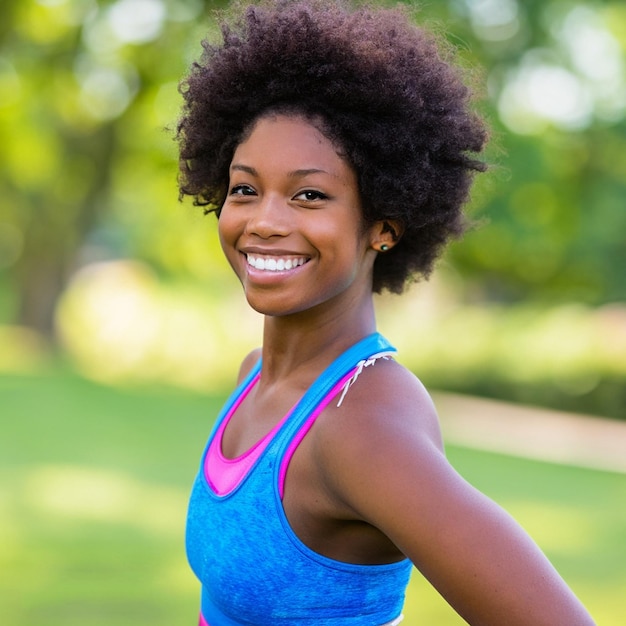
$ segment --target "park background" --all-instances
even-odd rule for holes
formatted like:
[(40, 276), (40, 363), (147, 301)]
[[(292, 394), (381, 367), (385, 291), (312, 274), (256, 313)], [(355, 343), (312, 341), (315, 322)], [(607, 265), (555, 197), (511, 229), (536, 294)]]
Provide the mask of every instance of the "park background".
[[(181, 99), (176, 87), (206, 36), (217, 37), (210, 9), (228, 4), (197, 0), (4, 0), (0, 6), (0, 615), (9, 626), (95, 624), (192, 624), (197, 607), (197, 586), (186, 566), (183, 551), (185, 501), (212, 418), (231, 385), (240, 358), (259, 342), (260, 320), (248, 311), (219, 251), (214, 218), (177, 199), (175, 126)], [(469, 212), (476, 224), (463, 240), (452, 245), (429, 282), (415, 285), (403, 297), (385, 295), (377, 300), (382, 331), (400, 348), (400, 358), (437, 394), (454, 393), (589, 415), (599, 424), (626, 419), (626, 5), (619, 0), (445, 0), (412, 5), (416, 19), (447, 38), (471, 76), (479, 110), (489, 118), (493, 140), (486, 157), (491, 172), (478, 176)], [(626, 610), (626, 474), (503, 455), (450, 442), (448, 454), (461, 473), (503, 505), (525, 525), (602, 624), (618, 626)], [(407, 600), (407, 623), (457, 624), (461, 621), (416, 575)]]

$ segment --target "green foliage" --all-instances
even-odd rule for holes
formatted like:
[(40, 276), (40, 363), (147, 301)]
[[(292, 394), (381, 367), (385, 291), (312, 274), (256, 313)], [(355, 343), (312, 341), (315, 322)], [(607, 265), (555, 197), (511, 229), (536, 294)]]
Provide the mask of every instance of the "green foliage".
[(488, 93), (484, 108), (493, 124), (495, 144), (501, 152), (492, 152), (493, 179), (486, 184), (479, 182), (474, 198), (475, 216), (482, 225), (451, 251), (450, 259), (467, 280), (468, 289), (484, 298), (504, 302), (527, 300), (553, 303), (578, 300), (593, 304), (626, 300), (626, 275), (617, 269), (626, 265), (626, 129), (623, 94), (626, 77), (625, 48), (626, 10), (622, 2), (502, 2), (450, 2), (454, 37), (463, 40), (469, 53), (485, 68)]
[(168, 230), (158, 214), (176, 213), (176, 162), (172, 132), (165, 133), (164, 126), (176, 123), (177, 85), (191, 59), (200, 50), (199, 41), (210, 25), (203, 22), (209, 3), (199, 0), (90, 2), (75, 0), (29, 1), (9, 4), (4, 11), (0, 56), (0, 269), (11, 269), (19, 298), (18, 320), (46, 333), (52, 333), (55, 302), (77, 264), (106, 257), (134, 254), (168, 266), (161, 235)]
[[(167, 275), (185, 274), (208, 281), (216, 251), (206, 244), (205, 227), (190, 227), (176, 201), (176, 154), (173, 135), (179, 104), (176, 85), (200, 50), (200, 39), (215, 27), (208, 10), (225, 3), (206, 0), (7, 0), (3, 5), (0, 40), (0, 268), (10, 271), (18, 297), (17, 318), (24, 323), (51, 334), (56, 300), (76, 266), (94, 260), (132, 256), (145, 260)], [(420, 6), (415, 18), (447, 36), (459, 51), (459, 60), (475, 74), (477, 91), (485, 95), (478, 104), (494, 125), (494, 147), (487, 158), (495, 167), (474, 193), (474, 215), (485, 224), (452, 250), (449, 258), (466, 279), (467, 292), (503, 302), (527, 299), (549, 302), (577, 299), (593, 304), (623, 300), (626, 293), (625, 260), (626, 131), (623, 100), (626, 11), (621, 0), (598, 2), (451, 0)]]
[(379, 325), (382, 332), (393, 340), (399, 349), (399, 360), (416, 373), (429, 389), (437, 389), (581, 413), (626, 419), (626, 307), (618, 305), (592, 307), (571, 303), (547, 307), (527, 304), (508, 306), (492, 304), (459, 305), (453, 296), (455, 287), (442, 288), (443, 282), (421, 286), (404, 301), (382, 300), (379, 304)]
[(545, 133), (541, 140), (509, 134), (503, 141), (510, 158), (508, 179), (491, 188), (491, 197), (475, 212), (482, 224), (467, 235), (465, 241), (453, 248), (450, 259), (468, 280), (468, 288), (482, 294), (483, 298), (503, 302), (530, 300), (542, 303), (581, 301), (591, 304), (624, 301), (626, 297), (626, 277), (618, 268), (626, 266), (626, 204), (626, 128), (593, 129), (584, 134), (565, 134), (551, 130)]

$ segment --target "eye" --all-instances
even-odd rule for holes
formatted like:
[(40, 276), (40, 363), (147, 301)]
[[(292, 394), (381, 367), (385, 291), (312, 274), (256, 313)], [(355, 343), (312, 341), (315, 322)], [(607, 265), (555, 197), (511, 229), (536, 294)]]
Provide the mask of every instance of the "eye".
[(327, 195), (319, 191), (313, 190), (305, 190), (294, 196), (294, 200), (303, 200), (307, 202), (312, 202), (329, 199)]
[(229, 195), (234, 196), (251, 196), (256, 194), (254, 189), (248, 185), (242, 184), (238, 184), (240, 185), (236, 185), (230, 190)]

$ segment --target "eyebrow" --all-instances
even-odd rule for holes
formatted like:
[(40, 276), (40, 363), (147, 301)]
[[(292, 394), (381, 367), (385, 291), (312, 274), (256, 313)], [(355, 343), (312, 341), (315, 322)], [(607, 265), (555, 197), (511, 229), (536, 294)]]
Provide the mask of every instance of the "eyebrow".
[[(287, 176), (291, 178), (301, 178), (308, 175), (322, 173), (334, 177), (337, 175), (325, 170), (317, 168), (305, 168), (288, 172)], [(242, 171), (258, 178), (258, 173), (255, 168), (242, 164), (236, 164), (231, 164), (231, 171)]]

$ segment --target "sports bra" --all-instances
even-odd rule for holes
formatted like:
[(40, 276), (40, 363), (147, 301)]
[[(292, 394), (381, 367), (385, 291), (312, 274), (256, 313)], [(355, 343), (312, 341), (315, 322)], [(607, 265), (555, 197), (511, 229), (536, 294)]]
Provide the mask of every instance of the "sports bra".
[[(344, 393), (373, 356), (387, 355), (395, 351), (381, 335), (375, 333), (357, 343), (340, 356), (318, 377), (301, 399), (271, 432), (243, 455), (231, 461), (220, 454), (221, 437), (228, 422), (245, 396), (258, 380), (261, 362), (256, 365), (227, 401), (218, 418), (206, 448), (190, 499), (186, 534), (187, 552), (190, 565), (202, 584), (201, 623), (213, 626), (275, 626), (293, 624), (300, 626), (375, 626), (395, 620), (400, 615), (412, 565), (408, 560), (382, 565), (366, 565), (347, 563), (328, 558), (309, 549), (291, 529), (282, 505), (283, 486), (289, 460), (323, 408), (344, 388)], [(236, 468), (229, 477), (222, 473), (224, 463)]]

